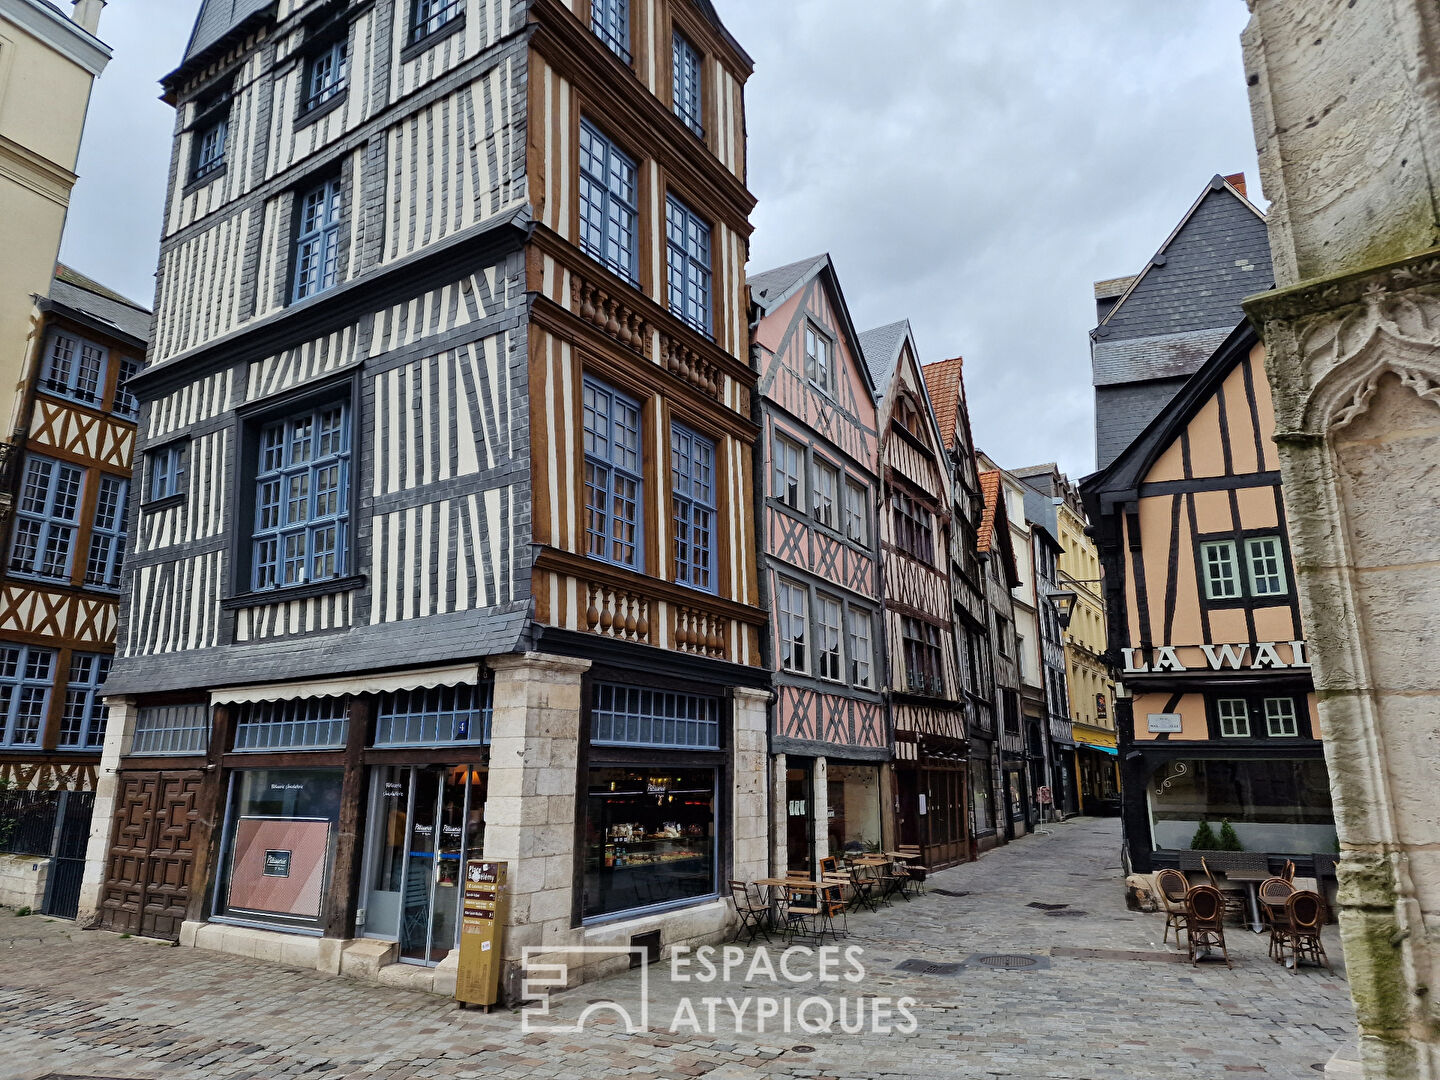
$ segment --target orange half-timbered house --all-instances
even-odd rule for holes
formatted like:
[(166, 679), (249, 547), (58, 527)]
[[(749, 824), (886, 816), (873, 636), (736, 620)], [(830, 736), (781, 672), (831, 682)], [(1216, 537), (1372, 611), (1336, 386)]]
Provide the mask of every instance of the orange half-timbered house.
[(771, 708), (771, 747), (777, 800), (773, 836), (776, 869), (812, 870), (818, 858), (875, 849), (882, 844), (882, 768), (890, 758), (890, 739), (882, 692), (883, 669), (875, 511), (878, 496), (875, 392), (829, 256), (822, 255), (750, 277), (751, 293), (757, 316), (752, 346), (761, 403), (763, 584), (772, 614), (770, 642), (775, 698)]
[(1110, 643), (1127, 694), (1116, 702), (1129, 859), (1141, 871), (1177, 863), (1177, 851), (1190, 849), (1202, 821), (1218, 834), (1228, 820), (1244, 848), (1303, 863), (1332, 855), (1335, 833), (1281, 489), (1272, 409), (1261, 344), (1248, 324), (1241, 324), (1124, 452), (1082, 485), (1087, 511), (1097, 525), (1106, 583)]

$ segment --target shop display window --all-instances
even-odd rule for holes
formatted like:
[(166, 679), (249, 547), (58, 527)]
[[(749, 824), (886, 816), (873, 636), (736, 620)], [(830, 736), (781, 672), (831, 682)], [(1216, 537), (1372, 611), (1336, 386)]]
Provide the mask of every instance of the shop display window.
[(1335, 831), (1329, 783), (1324, 760), (1318, 757), (1305, 759), (1259, 758), (1236, 760), (1174, 759), (1156, 766), (1148, 787), (1154, 845), (1160, 849), (1188, 849), (1201, 820), (1216, 826), (1229, 820), (1246, 850), (1285, 853), (1329, 852), (1334, 849)]
[(216, 915), (313, 928), (321, 921), (326, 886), (331, 866), (341, 796), (342, 774), (340, 770), (240, 770), (231, 776), (222, 859), (222, 876), (217, 885)]
[(827, 793), (828, 849), (831, 855), (850, 855), (881, 850), (881, 808), (879, 770), (877, 766), (838, 764), (831, 762), (827, 770)]
[(585, 870), (583, 916), (590, 918), (710, 896), (716, 893), (716, 770), (708, 768), (645, 768), (618, 766), (589, 769), (585, 827)]

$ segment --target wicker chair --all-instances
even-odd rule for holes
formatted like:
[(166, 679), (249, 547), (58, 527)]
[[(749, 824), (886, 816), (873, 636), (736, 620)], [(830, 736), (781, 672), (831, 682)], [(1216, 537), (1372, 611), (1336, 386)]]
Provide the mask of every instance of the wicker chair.
[(788, 942), (797, 934), (818, 939), (823, 936), (829, 923), (828, 909), (815, 889), (786, 886), (781, 891), (779, 905), (784, 937)]
[(1318, 965), (1322, 964), (1333, 974), (1320, 936), (1326, 917), (1324, 901), (1316, 892), (1300, 891), (1292, 894), (1286, 901), (1285, 910), (1286, 922), (1281, 932), (1280, 951), (1282, 960), (1287, 952), (1293, 957), (1292, 974), (1297, 973), (1302, 960), (1310, 960)]
[(1201, 950), (1209, 951), (1214, 948), (1220, 948), (1228, 968), (1233, 966), (1228, 956), (1224, 932), (1225, 901), (1219, 890), (1209, 885), (1198, 885), (1191, 888), (1186, 895), (1187, 918), (1186, 923), (1188, 955), (1192, 965), (1198, 965)]
[(1281, 876), (1287, 882), (1293, 882), (1295, 875), (1296, 869), (1294, 861), (1287, 858)]
[(1232, 886), (1221, 886), (1211, 869), (1207, 860), (1202, 856), (1200, 863), (1210, 886), (1220, 894), (1224, 902), (1225, 914), (1234, 920), (1243, 922), (1246, 914), (1247, 895), (1245, 889)]
[(1280, 941), (1280, 929), (1286, 918), (1284, 909), (1286, 901), (1296, 891), (1292, 883), (1285, 878), (1277, 876), (1265, 880), (1258, 888), (1258, 899), (1262, 919), (1270, 934), (1270, 942), (1269, 955), (1277, 960)]
[(753, 943), (756, 937), (763, 933), (769, 940), (770, 905), (761, 892), (760, 886), (733, 878), (729, 883), (735, 909), (740, 921), (732, 941), (738, 941), (741, 935), (748, 932), (747, 944)]
[(1162, 869), (1155, 875), (1155, 884), (1166, 914), (1166, 924), (1165, 933), (1162, 943), (1168, 941), (1168, 935), (1172, 928), (1176, 933), (1177, 947), (1181, 934), (1186, 931), (1186, 922), (1187, 912), (1185, 900), (1190, 887), (1187, 879), (1181, 871), (1174, 869)]

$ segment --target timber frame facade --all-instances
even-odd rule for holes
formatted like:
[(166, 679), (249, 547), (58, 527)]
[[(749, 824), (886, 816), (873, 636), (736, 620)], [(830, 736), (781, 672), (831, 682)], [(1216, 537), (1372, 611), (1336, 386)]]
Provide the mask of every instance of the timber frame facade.
[(772, 800), (772, 863), (776, 872), (816, 869), (821, 858), (883, 848), (885, 791), (891, 756), (890, 726), (882, 694), (884, 671), (876, 510), (879, 497), (877, 415), (874, 387), (831, 260), (823, 255), (750, 277), (756, 321), (752, 336), (762, 423), (759, 499), (765, 566), (762, 588), (772, 619), (767, 648), (776, 699), (771, 706)]
[[(766, 871), (764, 670), (754, 514), (754, 390), (744, 272), (753, 200), (745, 185), (743, 86), (752, 66), (706, 0), (461, 0), (444, 6), (404, 0), (205, 0), (183, 65), (164, 81), (177, 120), (151, 366), (138, 380), (145, 495), (132, 498), (137, 550), (127, 572), (100, 805), (114, 822), (91, 846), (86, 899), (102, 924), (221, 950), (243, 946), (335, 971), (409, 962), (417, 987), (453, 986), (459, 866), (471, 855), (508, 861), (514, 893), (504, 959), (508, 987), (524, 946), (715, 941), (731, 925), (722, 882)], [(161, 481), (176, 461), (188, 482), (173, 493)], [(662, 814), (653, 792), (675, 791)]]

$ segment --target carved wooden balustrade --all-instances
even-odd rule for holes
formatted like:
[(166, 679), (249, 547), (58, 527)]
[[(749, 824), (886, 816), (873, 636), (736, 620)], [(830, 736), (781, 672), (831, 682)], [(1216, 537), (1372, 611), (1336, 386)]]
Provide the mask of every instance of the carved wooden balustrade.
[(678, 651), (724, 659), (727, 652), (726, 644), (729, 634), (729, 619), (698, 609), (673, 604), (674, 622), (672, 637), (673, 647)]
[(662, 333), (660, 338), (661, 362), (665, 368), (708, 396), (719, 399), (724, 387), (724, 378), (718, 364), (706, 359), (696, 350)]
[(621, 300), (609, 295), (602, 286), (583, 280), (578, 274), (574, 276), (574, 308), (579, 316), (622, 344), (649, 358), (651, 353), (651, 331), (645, 319)]
[(649, 642), (652, 628), (650, 617), (651, 600), (636, 592), (600, 583), (590, 583), (587, 589), (586, 628), (593, 632), (625, 640)]

